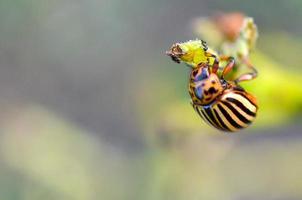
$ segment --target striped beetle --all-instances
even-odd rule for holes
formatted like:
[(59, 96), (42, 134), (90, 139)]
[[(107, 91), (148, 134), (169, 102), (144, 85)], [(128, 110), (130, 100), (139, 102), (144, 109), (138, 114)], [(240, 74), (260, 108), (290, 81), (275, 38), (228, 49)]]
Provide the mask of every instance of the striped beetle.
[(202, 63), (198, 65), (191, 72), (189, 83), (189, 93), (192, 99), (191, 103), (193, 107), (203, 120), (212, 126), (220, 130), (233, 132), (246, 127), (252, 123), (256, 116), (258, 108), (257, 101), (255, 97), (247, 92), (241, 87), (238, 84), (239, 82), (256, 78), (257, 72), (255, 68), (253, 73), (247, 73), (240, 76), (234, 81), (228, 81), (223, 77), (228, 74), (233, 69), (235, 62), (234, 58), (230, 57), (228, 59), (228, 64), (224, 67), (221, 75), (219, 76), (217, 72), (219, 68), (219, 62), (216, 58), (212, 67), (207, 63)]

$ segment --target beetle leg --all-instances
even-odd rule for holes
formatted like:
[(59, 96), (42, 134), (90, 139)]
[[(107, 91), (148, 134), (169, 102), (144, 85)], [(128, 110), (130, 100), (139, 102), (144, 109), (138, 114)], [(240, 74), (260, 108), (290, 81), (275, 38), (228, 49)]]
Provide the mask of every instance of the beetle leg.
[(232, 56), (220, 55), (219, 57), (221, 62), (222, 61), (226, 61), (230, 60), (230, 56), (231, 58)]
[(221, 78), (225, 78), (223, 77), (228, 74), (230, 71), (231, 73), (231, 71), (235, 65), (235, 59), (232, 57), (228, 57), (228, 63), (224, 68), (222, 73)]
[(216, 58), (217, 56), (209, 52), (206, 52), (205, 50), (205, 56), (207, 57), (211, 57)]
[(212, 70), (213, 73), (217, 74), (217, 72), (219, 68), (219, 61), (217, 57), (215, 57), (215, 59), (213, 63)]
[(257, 77), (258, 73), (256, 69), (251, 63), (249, 60), (250, 59), (245, 58), (247, 59), (244, 59), (244, 63), (252, 70), (252, 72), (244, 74), (243, 74), (236, 79), (235, 82), (236, 83), (238, 83), (244, 81), (251, 80)]
[[(220, 62), (221, 61), (229, 61), (231, 56), (221, 55), (219, 57)], [(223, 67), (219, 67), (219, 70), (223, 70), (225, 68)]]
[(254, 71), (249, 73), (243, 74), (236, 79), (235, 82), (236, 84), (240, 82), (245, 81), (251, 80), (257, 77), (258, 72), (256, 72), (258, 71), (254, 68), (251, 69)]
[(216, 55), (212, 54), (208, 52), (205, 52), (205, 56), (209, 58), (212, 57), (210, 58), (214, 58), (214, 61), (212, 67), (212, 72), (216, 74), (219, 68), (219, 60)]

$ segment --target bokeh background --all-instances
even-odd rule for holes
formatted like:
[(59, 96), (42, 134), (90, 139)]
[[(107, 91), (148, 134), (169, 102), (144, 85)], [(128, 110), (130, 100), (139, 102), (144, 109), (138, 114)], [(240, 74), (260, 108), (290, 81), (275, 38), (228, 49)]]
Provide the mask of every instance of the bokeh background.
[[(247, 1), (231, 0), (227, 1), (211, 0), (157, 0), (151, 1), (121, 0), (1, 0), (0, 6), (0, 199), (13, 200), (118, 200), (168, 200), (201, 200), (257, 200), (302, 200), (302, 136), (301, 113), (302, 109), (301, 68), (302, 58), (299, 54), (302, 49), (302, 0), (263, 0)], [(191, 20), (197, 17), (211, 15), (218, 11), (241, 11), (254, 18), (260, 33), (256, 50), (252, 55), (252, 61), (259, 69), (259, 78), (243, 85), (258, 97), (260, 105), (259, 115), (253, 126), (239, 133), (227, 134), (216, 131), (203, 123), (191, 108), (187, 91), (188, 68), (174, 63), (163, 54), (173, 43), (198, 37), (192, 29)]]

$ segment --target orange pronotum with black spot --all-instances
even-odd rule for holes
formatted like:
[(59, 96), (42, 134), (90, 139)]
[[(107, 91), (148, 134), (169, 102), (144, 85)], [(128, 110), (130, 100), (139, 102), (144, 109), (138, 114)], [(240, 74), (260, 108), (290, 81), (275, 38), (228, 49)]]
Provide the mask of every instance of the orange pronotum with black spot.
[(192, 100), (191, 104), (196, 111), (201, 117), (205, 121), (212, 126), (223, 131), (236, 131), (240, 129), (245, 128), (251, 124), (255, 119), (258, 108), (256, 98), (252, 95), (248, 93), (238, 85), (238, 82), (245, 80), (250, 80), (256, 76), (252, 76), (248, 73), (242, 75), (233, 82), (224, 80), (224, 76), (232, 70), (235, 62), (233, 58), (229, 58), (229, 62), (224, 68), (221, 76), (219, 77), (217, 73), (219, 66), (218, 60), (216, 59), (213, 66), (209, 66), (208, 64), (202, 64), (193, 69), (190, 76), (189, 87), (189, 93)]

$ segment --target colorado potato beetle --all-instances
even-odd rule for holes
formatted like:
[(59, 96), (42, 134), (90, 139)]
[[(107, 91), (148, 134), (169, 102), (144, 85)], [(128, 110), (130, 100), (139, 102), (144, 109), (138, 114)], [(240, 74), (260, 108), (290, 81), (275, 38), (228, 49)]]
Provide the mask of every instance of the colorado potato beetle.
[(189, 83), (189, 93), (192, 99), (191, 103), (193, 107), (203, 120), (213, 127), (223, 131), (233, 132), (249, 126), (254, 120), (256, 116), (258, 108), (257, 101), (255, 97), (247, 92), (242, 87), (238, 86), (238, 82), (255, 78), (250, 74), (244, 74), (242, 75), (234, 81), (228, 81), (224, 79), (225, 75), (232, 70), (235, 62), (231, 57), (229, 63), (225, 66), (221, 75), (216, 74), (219, 64), (217, 60), (211, 68), (208, 63), (201, 64), (194, 68), (191, 72)]

